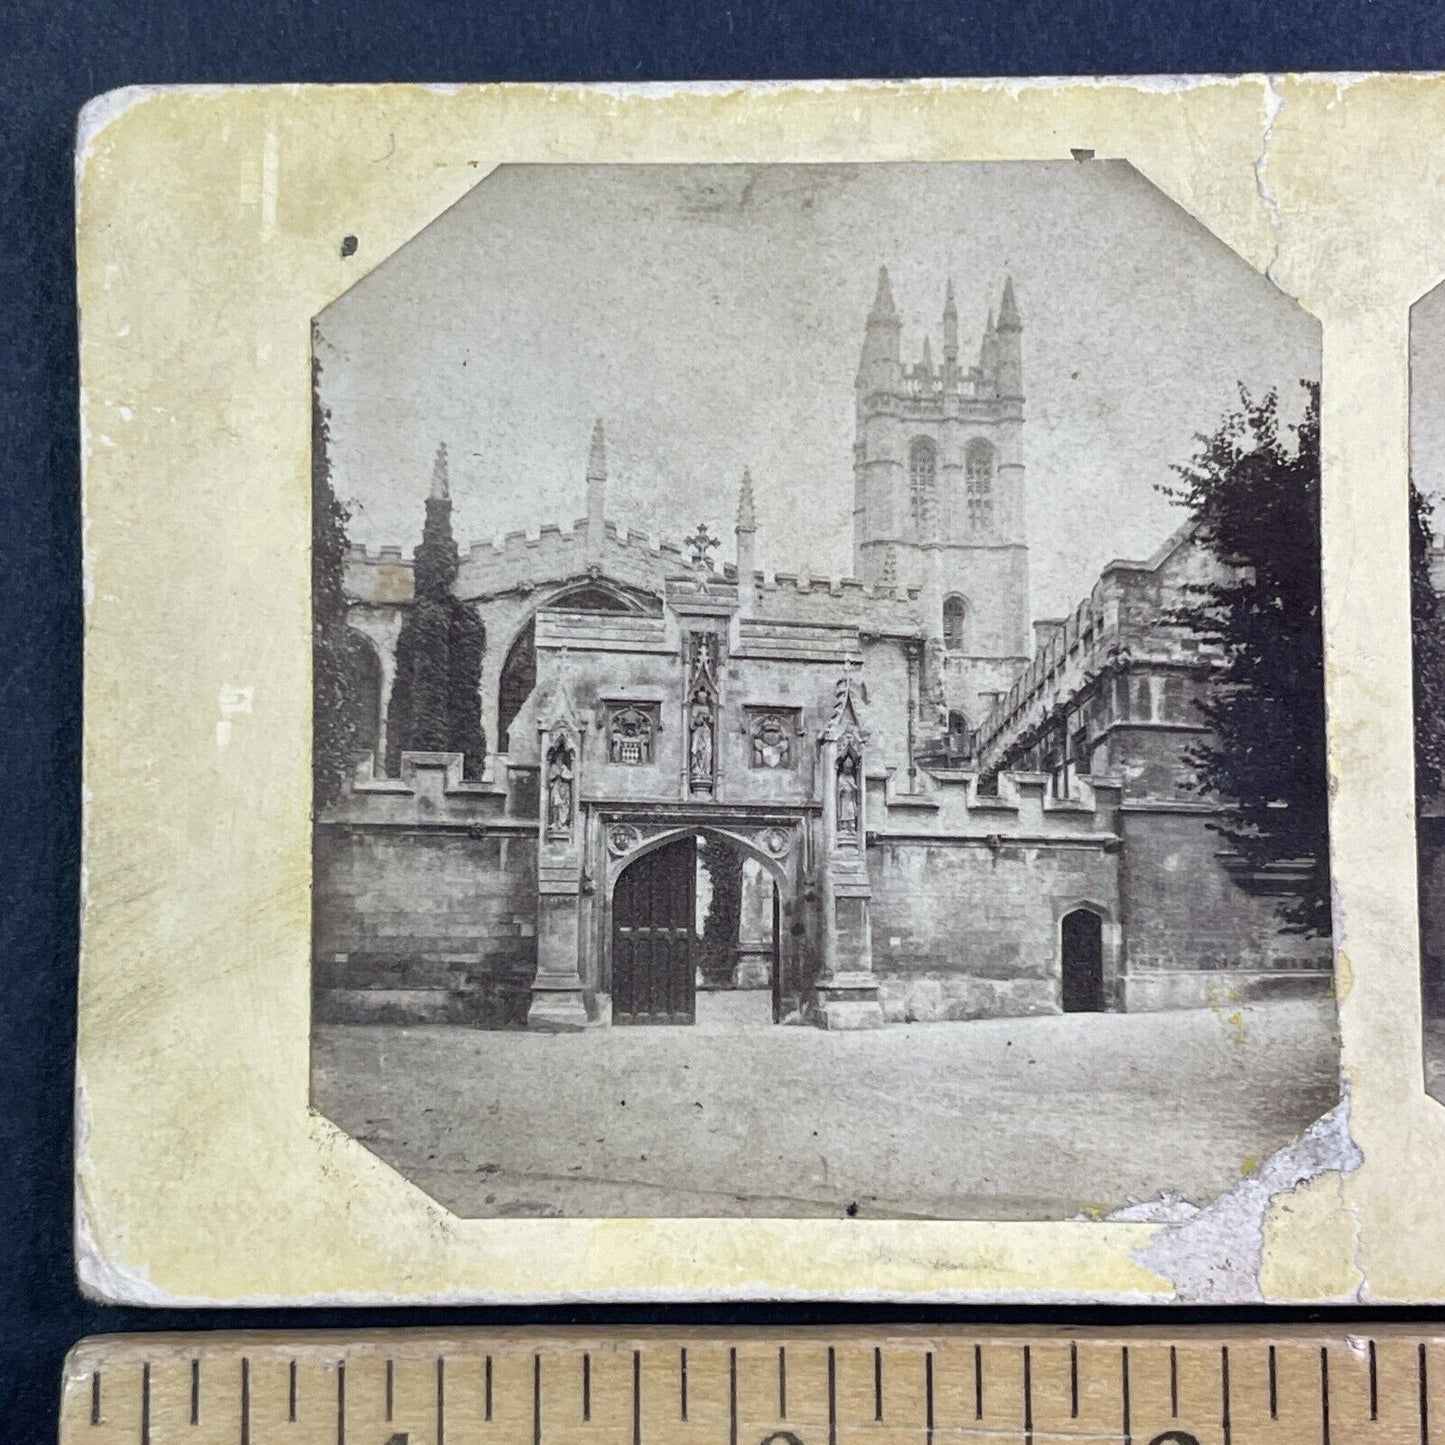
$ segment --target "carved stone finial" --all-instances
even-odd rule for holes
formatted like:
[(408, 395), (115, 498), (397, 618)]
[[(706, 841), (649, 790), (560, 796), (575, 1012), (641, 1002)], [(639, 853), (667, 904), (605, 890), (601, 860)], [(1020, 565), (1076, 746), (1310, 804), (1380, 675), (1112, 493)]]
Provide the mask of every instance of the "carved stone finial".
[(720, 545), (720, 539), (711, 535), (705, 522), (699, 522), (696, 531), (690, 536), (684, 539), (684, 544), (689, 550), (689, 559), (692, 565), (700, 570), (710, 572), (714, 570), (711, 552)]
[(744, 467), (739, 495), (739, 501), (736, 531), (741, 532), (756, 532), (756, 522), (753, 489), (753, 484), (749, 469)]
[(439, 444), (435, 454), (431, 486), (429, 495), (432, 500), (449, 500), (449, 473), (447, 444), (443, 441)]

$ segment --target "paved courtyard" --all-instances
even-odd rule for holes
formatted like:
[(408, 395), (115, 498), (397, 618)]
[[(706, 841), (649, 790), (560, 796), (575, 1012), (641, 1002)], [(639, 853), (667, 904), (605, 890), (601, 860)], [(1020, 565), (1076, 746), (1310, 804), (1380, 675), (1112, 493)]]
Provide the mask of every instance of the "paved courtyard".
[(315, 1040), (314, 1087), (317, 1108), (459, 1215), (827, 1216), (1057, 1218), (1112, 1209), (1168, 1191), (1205, 1204), (1335, 1104), (1338, 1090), (1334, 1003), (1288, 1001), (1224, 1011), (1062, 1016), (900, 1026), (854, 1034), (728, 1022), (695, 1028), (618, 1028), (555, 1036), (449, 1027), (322, 1026)]

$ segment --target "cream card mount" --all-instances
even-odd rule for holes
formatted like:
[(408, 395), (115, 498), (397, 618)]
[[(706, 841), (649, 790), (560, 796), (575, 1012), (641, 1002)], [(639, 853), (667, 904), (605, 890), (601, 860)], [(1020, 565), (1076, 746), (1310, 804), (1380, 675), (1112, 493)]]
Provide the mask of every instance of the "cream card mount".
[[(1433, 1094), (1433, 734), (1421, 723), (1418, 891), (1410, 602), (1424, 697), (1435, 696), (1431, 292), (1445, 271), (1445, 87), (1427, 76), (674, 87), (297, 87), (118, 91), (86, 108), (77, 155), (87, 612), (85, 886), (77, 1108), (77, 1266), (94, 1296), (135, 1303), (782, 1298), (1188, 1301), (1441, 1299), (1445, 1113)], [(1409, 491), (1413, 354), (1417, 494)]]

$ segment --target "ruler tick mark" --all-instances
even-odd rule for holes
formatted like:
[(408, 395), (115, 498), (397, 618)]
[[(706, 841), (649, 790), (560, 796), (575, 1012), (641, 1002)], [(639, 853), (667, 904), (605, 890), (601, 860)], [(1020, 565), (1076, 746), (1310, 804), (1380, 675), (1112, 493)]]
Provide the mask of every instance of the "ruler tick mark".
[(687, 1349), (683, 1346), (680, 1350), (679, 1371), (680, 1399), (680, 1412), (681, 1420), (686, 1422), (688, 1418), (688, 1374)]
[(193, 1427), (199, 1423), (199, 1398), (200, 1364), (199, 1358), (193, 1357), (191, 1363), (190, 1396), (190, 1423)]
[(984, 1412), (984, 1385), (982, 1347), (976, 1344), (974, 1348), (975, 1419), (982, 1420)]
[(1178, 1418), (1178, 1389), (1177, 1350), (1175, 1346), (1171, 1345), (1169, 1351), (1171, 1418)]
[(241, 1411), (240, 1428), (240, 1445), (250, 1445), (250, 1365), (249, 1358), (243, 1356), (241, 1360), (240, 1404)]
[(883, 1364), (881, 1347), (874, 1347), (874, 1389), (875, 1421), (880, 1422), (884, 1419), (883, 1406)]
[(392, 1423), (394, 1412), (394, 1363), (392, 1359), (387, 1359), (385, 1365), (385, 1420)]
[(1224, 1445), (1231, 1445), (1232, 1434), (1230, 1400), (1230, 1384), (1228, 1346), (1221, 1346), (1221, 1426)]
[(590, 1422), (591, 1406), (591, 1386), (590, 1353), (584, 1352), (582, 1359), (582, 1418), (584, 1422)]
[(445, 1362), (443, 1357), (438, 1357), (436, 1363), (436, 1396), (437, 1428), (436, 1433), (437, 1445), (445, 1445)]
[(1376, 1343), (1372, 1338), (1368, 1343), (1369, 1404), (1371, 1422), (1378, 1420), (1378, 1388)]
[(785, 1347), (780, 1346), (778, 1353), (779, 1411), (779, 1420), (786, 1420), (787, 1416), (786, 1361)]
[(99, 1371), (93, 1371), (91, 1379), (91, 1409), (90, 1422), (93, 1427), (101, 1424), (101, 1379)]
[(542, 1387), (540, 1354), (534, 1354), (533, 1387), (533, 1445), (540, 1445), (541, 1440), (542, 1410)]
[(485, 1358), (484, 1371), (484, 1421), (489, 1423), (492, 1419), (492, 1398), (493, 1370), (492, 1357), (488, 1354)]
[(346, 1405), (345, 1362), (338, 1362), (337, 1374), (337, 1445), (345, 1445)]
[(1076, 1342), (1070, 1342), (1070, 1390), (1071, 1394), (1070, 1417), (1076, 1419), (1078, 1415), (1078, 1355)]
[(836, 1361), (834, 1348), (829, 1346), (827, 1354), (828, 1429), (828, 1445), (837, 1445)]
[(1330, 1445), (1329, 1361), (1328, 1348), (1323, 1345), (1320, 1350), (1321, 1423), (1321, 1435), (1322, 1445)]
[(151, 1403), (150, 1376), (151, 1372), (149, 1362), (143, 1364), (142, 1373), (142, 1388), (140, 1434), (141, 1445), (150, 1445), (150, 1409)]
[(1420, 1445), (1429, 1445), (1428, 1371), (1426, 1345), (1422, 1342), (1418, 1344), (1417, 1365), (1420, 1435)]
[(1124, 1445), (1132, 1445), (1131, 1397), (1130, 1382), (1129, 1349), (1124, 1345), (1121, 1349), (1121, 1383), (1122, 1433)]
[(642, 1432), (641, 1427), (642, 1390), (641, 1381), (641, 1352), (634, 1349), (632, 1359), (632, 1437), (633, 1445), (640, 1445)]
[[(1033, 1404), (1031, 1346), (1025, 1345), (1023, 1349), (1023, 1387), (1024, 1431), (1026, 1445), (1033, 1445)], [(931, 1386), (931, 1354), (930, 1356), (930, 1388)], [(931, 1387), (930, 1389), (930, 1416), (931, 1414)]]
[(1278, 1401), (1276, 1348), (1273, 1344), (1268, 1349), (1268, 1382), (1270, 1418), (1275, 1421), (1278, 1417)]
[(933, 1445), (935, 1417), (934, 1412), (934, 1356), (932, 1351), (927, 1351), (925, 1357), (925, 1419), (926, 1445)]
[(297, 1362), (293, 1359), (289, 1362), (288, 1381), (288, 1422), (295, 1423), (297, 1416)]
[(730, 1445), (737, 1445), (738, 1439), (737, 1355), (736, 1348), (729, 1349), (729, 1433)]

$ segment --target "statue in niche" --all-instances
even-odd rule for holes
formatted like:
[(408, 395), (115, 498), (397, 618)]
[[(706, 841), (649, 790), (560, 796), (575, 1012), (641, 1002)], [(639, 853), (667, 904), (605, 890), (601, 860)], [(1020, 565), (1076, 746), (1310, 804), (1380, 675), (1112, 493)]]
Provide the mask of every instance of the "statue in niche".
[(692, 684), (688, 700), (688, 775), (690, 791), (707, 793), (713, 791), (715, 776), (715, 725), (717, 696), (717, 638), (714, 634), (698, 632), (690, 636)]
[(713, 731), (710, 702), (706, 698), (694, 699), (692, 707), (690, 752), (690, 775), (694, 786), (711, 788), (713, 776)]
[(565, 740), (559, 740), (549, 752), (547, 779), (547, 829), (551, 836), (566, 836), (570, 833), (573, 817), (573, 789), (574, 775), (571, 752)]
[(858, 758), (851, 751), (840, 760), (838, 772), (837, 803), (837, 825), (840, 834), (856, 834), (858, 829), (859, 807)]

